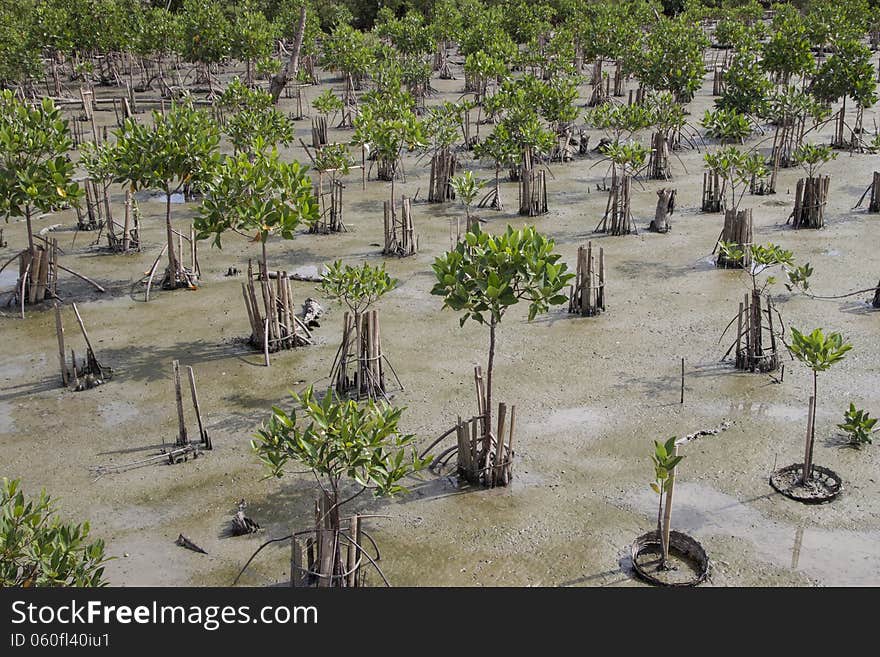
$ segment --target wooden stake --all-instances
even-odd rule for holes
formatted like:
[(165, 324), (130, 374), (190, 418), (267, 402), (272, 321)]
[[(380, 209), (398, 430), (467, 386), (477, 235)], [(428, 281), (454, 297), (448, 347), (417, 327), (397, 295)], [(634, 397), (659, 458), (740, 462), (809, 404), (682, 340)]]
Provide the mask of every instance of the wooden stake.
[(177, 441), (177, 445), (187, 445), (188, 439), (185, 424), (183, 406), (182, 394), (180, 376), (179, 361), (175, 359), (172, 363), (174, 384), (178, 418), (179, 429)]
[(202, 417), (197, 392), (193, 368), (191, 366), (187, 366), (189, 380), (193, 405), (197, 420), (200, 436), (205, 448), (209, 450), (212, 449), (212, 444), (207, 432), (203, 425)]
[(64, 386), (68, 386), (68, 372), (66, 364), (64, 338), (64, 332), (60, 307), (56, 300), (54, 305), (56, 324), (56, 330), (59, 352), (59, 359), (61, 371), (62, 383)]

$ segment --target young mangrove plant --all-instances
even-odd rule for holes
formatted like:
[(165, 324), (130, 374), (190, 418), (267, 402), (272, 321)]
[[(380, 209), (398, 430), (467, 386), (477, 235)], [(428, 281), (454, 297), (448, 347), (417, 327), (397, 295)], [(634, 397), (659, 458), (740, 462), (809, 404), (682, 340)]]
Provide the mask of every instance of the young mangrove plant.
[(443, 307), (462, 312), (460, 323), (461, 327), (469, 320), (489, 327), (489, 345), (486, 378), (485, 404), (479, 404), (483, 420), (481, 439), (482, 445), (478, 458), (480, 471), (485, 472), (494, 456), (492, 425), (493, 380), (497, 328), (507, 311), (521, 301), (527, 301), (529, 322), (552, 306), (567, 303), (568, 297), (561, 292), (573, 276), (559, 254), (554, 252), (555, 243), (540, 233), (531, 225), (518, 230), (509, 226), (504, 234), (496, 236), (483, 232), (477, 224), (454, 249), (436, 258), (433, 268), (437, 281), (430, 293), (444, 298)]
[(862, 409), (857, 409), (854, 403), (850, 403), (849, 408), (845, 411), (843, 423), (836, 425), (848, 435), (850, 445), (857, 448), (873, 442), (872, 435), (878, 418), (870, 418), (869, 413)]
[(368, 310), (372, 305), (397, 285), (398, 281), (386, 272), (384, 263), (380, 266), (373, 266), (365, 262), (362, 267), (353, 267), (337, 261), (327, 267), (321, 279), (321, 288), (324, 293), (347, 306), (349, 311), (344, 313), (342, 342), (332, 365), (330, 376), (331, 383), (338, 395), (351, 395), (358, 398), (386, 396), (385, 367), (388, 363), (382, 351), (379, 336), (378, 312)]
[[(814, 466), (813, 459), (816, 425), (816, 409), (818, 405), (818, 374), (828, 369), (845, 358), (845, 354), (852, 349), (852, 345), (845, 342), (841, 334), (834, 332), (826, 334), (818, 327), (810, 333), (804, 333), (792, 327), (791, 331), (792, 339), (788, 348), (792, 356), (804, 363), (812, 371), (812, 394), (809, 401), (804, 462), (796, 469), (800, 470), (798, 479), (795, 483), (796, 487), (812, 491), (821, 488), (828, 488), (826, 469)], [(818, 494), (820, 501), (827, 492), (819, 489)], [(833, 482), (839, 491), (840, 481)], [(817, 471), (822, 476), (813, 478)]]
[(671, 522), (672, 502), (672, 496), (675, 478), (675, 467), (686, 457), (677, 454), (676, 437), (673, 436), (664, 442), (654, 440), (654, 452), (652, 456), (655, 478), (650, 484), (651, 488), (658, 496), (657, 530), (661, 543), (661, 559), (658, 569), (667, 569), (669, 557), (669, 535)]
[(0, 488), (0, 587), (28, 588), (35, 587), (99, 587), (107, 584), (104, 574), (105, 563), (110, 559), (105, 554), (104, 542), (100, 539), (90, 540), (90, 526), (88, 522), (74, 524), (66, 523), (57, 515), (56, 502), (44, 490), (35, 498), (25, 496), (20, 481), (3, 478)]
[(251, 446), (271, 477), (282, 478), (289, 463), (300, 463), (310, 470), (320, 489), (315, 528), (294, 534), (294, 552), (299, 549), (297, 538), (306, 535), (311, 536), (317, 549), (313, 562), (303, 566), (300, 556), (298, 571), (291, 574), (293, 582), (314, 583), (323, 587), (360, 585), (363, 574), (356, 574), (367, 555), (363, 542), (364, 531), (356, 514), (350, 519), (343, 516), (344, 508), (365, 492), (372, 491), (376, 497), (407, 493), (402, 480), (426, 467), (430, 461), (418, 459), (414, 446), (415, 436), (403, 433), (398, 425), (404, 409), (371, 400), (363, 404), (347, 399), (339, 399), (330, 390), (319, 400), (310, 386), (302, 395), (293, 394), (294, 408), (289, 412), (274, 406), (270, 417), (257, 432)]

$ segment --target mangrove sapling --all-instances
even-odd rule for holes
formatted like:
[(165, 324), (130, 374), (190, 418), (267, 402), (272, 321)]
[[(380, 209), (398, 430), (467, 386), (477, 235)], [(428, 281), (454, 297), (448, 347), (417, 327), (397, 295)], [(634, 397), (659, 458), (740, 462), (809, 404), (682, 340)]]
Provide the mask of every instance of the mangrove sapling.
[(775, 127), (772, 150), (770, 158), (772, 167), (769, 192), (774, 194), (779, 169), (793, 166), (796, 162), (794, 155), (796, 150), (803, 142), (806, 133), (815, 128), (806, 129), (808, 118), (815, 127), (830, 115), (830, 109), (806, 91), (791, 86), (775, 90), (769, 97), (761, 117), (771, 122)]
[[(376, 311), (367, 312), (371, 306), (399, 283), (386, 272), (384, 263), (378, 268), (365, 263), (359, 268), (337, 261), (327, 267), (321, 278), (321, 287), (324, 293), (347, 306), (349, 310), (343, 316), (343, 339), (331, 369), (330, 380), (338, 395), (354, 392), (356, 397), (369, 397), (384, 396), (386, 391), (383, 358), (379, 341), (379, 325)], [(356, 363), (353, 374), (349, 369)]]
[(824, 213), (830, 182), (830, 175), (819, 176), (818, 173), (821, 166), (837, 157), (837, 153), (833, 152), (830, 146), (807, 143), (802, 143), (795, 151), (793, 155), (794, 159), (807, 173), (807, 177), (799, 180), (797, 184), (795, 198), (795, 206), (789, 219), (792, 223), (793, 228), (822, 228), (824, 224)]
[(752, 127), (748, 117), (732, 109), (719, 108), (714, 110), (706, 110), (702, 123), (707, 132), (708, 136), (719, 140), (722, 145), (733, 143), (743, 144), (745, 140), (752, 132)]
[(661, 559), (658, 565), (658, 570), (664, 570), (669, 568), (669, 536), (671, 521), (672, 504), (675, 476), (675, 467), (686, 457), (677, 454), (676, 444), (676, 437), (672, 437), (664, 442), (654, 441), (655, 448), (652, 457), (656, 479), (650, 483), (650, 487), (658, 496), (657, 532), (661, 543)]
[(493, 459), (492, 406), (494, 363), (496, 346), (496, 329), (509, 308), (524, 300), (529, 302), (528, 321), (554, 306), (566, 303), (569, 299), (561, 292), (573, 276), (559, 254), (554, 252), (555, 243), (530, 225), (518, 230), (508, 226), (506, 233), (496, 236), (483, 232), (476, 223), (454, 249), (436, 258), (432, 267), (437, 279), (431, 293), (444, 298), (443, 308), (464, 312), (459, 322), (462, 327), (469, 319), (479, 324), (489, 326), (489, 344), (481, 451), (478, 456), (479, 471), (484, 472)]
[(217, 125), (205, 112), (196, 110), (189, 104), (176, 104), (166, 113), (153, 111), (153, 122), (149, 126), (140, 124), (131, 119), (126, 120), (121, 130), (116, 133), (117, 140), (113, 150), (116, 167), (115, 181), (130, 183), (133, 192), (142, 189), (161, 190), (166, 198), (165, 224), (167, 243), (168, 263), (162, 285), (166, 290), (184, 287), (195, 288), (198, 272), (185, 269), (176, 250), (171, 216), (172, 196), (182, 192), (186, 195), (201, 188), (211, 177), (219, 161), (219, 133)]
[(287, 162), (281, 160), (276, 149), (264, 154), (262, 146), (252, 155), (242, 153), (226, 157), (205, 184), (206, 193), (195, 222), (198, 239), (205, 239), (213, 235), (213, 245), (222, 249), (221, 238), (224, 232), (231, 231), (241, 234), (253, 234), (252, 241), (261, 243), (261, 275), (265, 277), (268, 271), (267, 250), (266, 246), (270, 235), (277, 234), (286, 239), (293, 239), (299, 225), (309, 226), (319, 220), (319, 209), (306, 168), (295, 161)]
[(217, 0), (184, 0), (182, 9), (179, 13), (180, 20), (182, 55), (185, 61), (197, 64), (201, 79), (208, 84), (210, 98), (215, 97), (214, 78), (210, 70), (230, 55), (232, 44), (232, 26), (225, 14), (223, 5)]
[[(339, 177), (347, 175), (354, 163), (348, 144), (329, 144), (315, 151), (312, 157), (314, 166), (319, 175), (316, 192), (321, 206), (321, 220), (310, 227), (310, 232), (320, 232), (327, 233), (347, 230), (342, 219), (342, 183), (338, 181)], [(328, 173), (330, 177), (330, 192), (324, 192), (324, 178)], [(326, 196), (330, 196), (330, 204), (327, 208)]]
[[(472, 171), (468, 170), (462, 174), (451, 178), (451, 186), (464, 207), (466, 215), (466, 232), (470, 232), (474, 222), (480, 221), (475, 217), (471, 220), (470, 209), (477, 197), (480, 191), (485, 185), (484, 181), (477, 180), (474, 176)], [(461, 234), (460, 215), (456, 214), (456, 227), (455, 236), (452, 240), (452, 248), (461, 240)]]
[(72, 146), (67, 122), (51, 99), (45, 99), (36, 106), (18, 99), (11, 90), (3, 90), (0, 94), (0, 211), (7, 223), (12, 218), (25, 217), (28, 245), (20, 254), (23, 275), (16, 287), (22, 297), (22, 304), (43, 299), (48, 290), (47, 279), (49, 252), (41, 245), (36, 243), (32, 222), (36, 213), (50, 212), (68, 203), (76, 203), (81, 194), (80, 186), (73, 180), (74, 166), (67, 155)]
[(610, 144), (603, 150), (603, 154), (612, 162), (612, 182), (604, 216), (596, 228), (596, 232), (606, 232), (612, 235), (625, 235), (636, 231), (631, 210), (631, 194), (632, 178), (645, 164), (648, 152), (646, 148), (637, 142), (615, 142)]
[(207, 192), (193, 224), (199, 240), (213, 236), (213, 245), (222, 248), (221, 239), (226, 230), (249, 237), (261, 246), (258, 277), (264, 311), (261, 315), (254, 283), (253, 270), (249, 263), (247, 281), (242, 283), (246, 309), (251, 328), (250, 344), (263, 351), (265, 364), (269, 366), (269, 352), (312, 343), (308, 329), (300, 322), (293, 309), (292, 294), (286, 272), (277, 272), (274, 288), (270, 283), (267, 254), (267, 244), (270, 237), (276, 234), (287, 240), (292, 240), (301, 224), (311, 228), (320, 218), (318, 199), (314, 196), (310, 177), (299, 163), (282, 161), (275, 149), (267, 153), (257, 139), (255, 154), (240, 153), (226, 157), (206, 186)]
[(20, 480), (4, 478), (0, 484), (0, 587), (30, 588), (35, 587), (97, 587), (106, 586), (104, 567), (109, 558), (105, 556), (104, 540), (90, 540), (90, 526), (88, 522), (70, 524), (63, 521), (57, 514), (55, 501), (43, 490), (37, 498), (25, 497)]
[(685, 115), (683, 107), (675, 102), (672, 94), (668, 92), (657, 92), (650, 95), (646, 101), (652, 117), (652, 123), (655, 129), (651, 139), (651, 149), (648, 167), (648, 179), (667, 180), (671, 179), (670, 153), (672, 149), (671, 141), (674, 137), (685, 125)]
[(431, 157), (428, 196), (428, 202), (445, 202), (455, 198), (454, 190), (451, 186), (451, 180), (459, 163), (453, 149), (458, 136), (459, 126), (463, 126), (462, 117), (467, 111), (466, 106), (448, 102), (427, 109), (427, 115), (424, 122), (426, 138), (431, 142), (425, 150)]
[[(835, 125), (835, 134), (831, 144), (835, 148), (862, 151), (865, 147), (865, 141), (862, 134), (864, 110), (877, 103), (875, 76), (870, 49), (862, 43), (860, 35), (837, 40), (832, 44), (833, 54), (820, 65), (812, 81), (810, 91), (821, 101), (831, 103), (842, 100)], [(845, 130), (848, 126), (845, 121), (847, 97), (852, 98), (856, 105), (856, 118), (850, 129), (849, 137), (845, 136)]]
[(867, 444), (873, 444), (872, 435), (875, 431), (874, 427), (878, 421), (877, 418), (870, 418), (868, 412), (862, 409), (857, 409), (852, 401), (849, 407), (844, 414), (844, 422), (836, 426), (844, 431), (849, 437), (849, 445), (858, 448)]
[[(295, 135), (295, 130), (292, 120), (272, 104), (270, 95), (259, 89), (249, 89), (241, 85), (243, 92), (225, 106), (233, 110), (232, 114), (226, 118), (223, 127), (233, 146), (235, 153), (245, 152), (250, 154), (254, 153), (258, 145), (264, 150), (279, 145), (287, 146), (293, 142)], [(236, 78), (221, 97), (221, 101), (235, 86), (241, 84)]]
[(500, 194), (500, 172), (503, 166), (511, 170), (515, 167), (520, 155), (517, 145), (509, 131), (508, 124), (502, 120), (484, 140), (477, 143), (474, 147), (474, 155), (476, 159), (493, 161), (495, 168), (494, 184), (479, 202), (477, 206), (482, 208), (489, 207), (498, 210), (503, 210), (503, 205)]
[(248, 86), (254, 85), (254, 66), (256, 61), (269, 58), (272, 53), (274, 42), (281, 36), (275, 23), (270, 22), (262, 11), (253, 11), (249, 9), (249, 5), (245, 4), (243, 10), (237, 13), (230, 26), (231, 54), (236, 59), (245, 61), (246, 69), (246, 76), (245, 81)]
[[(787, 277), (786, 287), (791, 291), (795, 288), (806, 290), (809, 286), (809, 278), (813, 268), (808, 264), (795, 266), (793, 253), (774, 244), (741, 246), (733, 243), (719, 242), (720, 256), (731, 262), (749, 261), (748, 271), (751, 285), (750, 292), (740, 304), (738, 313), (725, 330), (721, 338), (735, 322), (737, 333), (734, 341), (723, 357), (735, 349), (735, 365), (737, 369), (755, 372), (774, 372), (779, 366), (779, 355), (776, 342), (777, 338), (784, 339), (784, 333), (777, 335), (774, 329), (774, 311), (781, 330), (782, 320), (772, 302), (769, 289), (777, 281), (774, 276), (761, 277), (772, 268), (779, 267)], [(764, 338), (766, 330), (769, 342)]]
[(815, 329), (810, 333), (803, 333), (792, 327), (791, 331), (792, 341), (788, 348), (792, 356), (804, 363), (812, 372), (813, 378), (813, 392), (810, 398), (806, 436), (805, 455), (801, 477), (801, 485), (806, 486), (810, 483), (813, 476), (813, 449), (815, 438), (816, 410), (818, 403), (818, 373), (827, 370), (836, 363), (844, 359), (846, 353), (852, 349), (852, 345), (844, 342), (843, 338), (837, 331), (825, 335), (820, 327)]
[[(290, 462), (302, 463), (311, 471), (321, 491), (320, 510), (314, 531), (296, 532), (293, 536), (315, 533), (318, 556), (310, 574), (323, 587), (356, 585), (356, 576), (349, 571), (356, 569), (364, 552), (358, 536), (343, 529), (342, 509), (368, 490), (376, 496), (392, 496), (408, 492), (401, 482), (407, 477), (427, 467), (431, 459), (419, 460), (414, 447), (415, 436), (401, 432), (398, 426), (403, 409), (370, 400), (363, 404), (338, 398), (330, 390), (319, 401), (310, 386), (302, 395), (293, 395), (295, 407), (289, 412), (273, 406), (271, 417), (257, 432), (250, 444), (268, 471), (268, 477), (281, 478)], [(300, 582), (300, 573), (292, 573), (292, 580)], [(354, 492), (349, 493), (349, 482), (356, 485)]]
[[(728, 146), (714, 153), (706, 153), (704, 157), (707, 169), (712, 176), (723, 181), (721, 189), (716, 191), (722, 199), (725, 212), (724, 225), (718, 241), (738, 244), (742, 255), (741, 259), (730, 259), (723, 252), (719, 253), (715, 266), (728, 268), (737, 267), (747, 268), (750, 263), (750, 252), (748, 248), (752, 241), (752, 209), (740, 210), (740, 205), (745, 194), (756, 179), (764, 177), (767, 172), (764, 158), (756, 152), (745, 152), (733, 146)], [(704, 198), (704, 208), (708, 199)]]

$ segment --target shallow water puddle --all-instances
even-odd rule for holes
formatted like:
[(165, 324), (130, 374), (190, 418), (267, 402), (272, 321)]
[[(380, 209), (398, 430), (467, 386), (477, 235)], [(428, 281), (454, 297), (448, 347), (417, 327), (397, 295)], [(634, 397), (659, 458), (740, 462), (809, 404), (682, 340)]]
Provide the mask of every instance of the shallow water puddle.
[[(831, 530), (808, 525), (798, 526), (773, 520), (735, 498), (704, 485), (682, 482), (676, 485), (673, 512), (673, 527), (689, 534), (701, 541), (712, 558), (712, 537), (732, 537), (751, 542), (759, 558), (780, 568), (798, 571), (824, 584), (843, 586), (880, 584), (880, 531), (860, 532), (845, 530)], [(655, 519), (657, 498), (650, 490), (632, 494), (626, 502)]]
[(592, 407), (584, 406), (556, 410), (540, 420), (525, 423), (524, 429), (528, 431), (539, 431), (543, 433), (571, 432), (574, 425), (585, 425), (590, 428), (592, 432), (598, 434), (597, 428), (604, 424), (605, 413)]

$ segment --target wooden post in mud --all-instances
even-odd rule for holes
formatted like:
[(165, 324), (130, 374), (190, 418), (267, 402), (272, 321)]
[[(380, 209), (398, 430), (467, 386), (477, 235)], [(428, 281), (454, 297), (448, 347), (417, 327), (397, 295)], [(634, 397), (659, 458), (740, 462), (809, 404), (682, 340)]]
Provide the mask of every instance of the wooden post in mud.
[[(740, 370), (765, 373), (775, 371), (781, 365), (773, 322), (773, 307), (770, 295), (763, 295), (757, 290), (753, 290), (746, 294), (740, 303), (737, 318), (737, 335), (735, 344), (728, 350), (735, 348), (735, 367)], [(764, 323), (765, 314), (767, 321), (766, 327)], [(761, 307), (766, 300), (766, 308)]]
[(66, 362), (63, 325), (61, 315), (60, 307), (56, 300), (54, 306), (56, 325), (56, 329), (59, 351), (59, 355), (62, 383), (66, 387), (69, 381), (69, 374), (67, 368)]
[(716, 260), (716, 266), (720, 268), (742, 268), (747, 269), (751, 264), (751, 257), (749, 249), (752, 243), (752, 209), (741, 210), (729, 209), (725, 211), (724, 224), (719, 242), (733, 243), (743, 251), (743, 255), (738, 258), (730, 258), (721, 250)]
[(312, 144), (315, 149), (319, 149), (328, 144), (326, 117), (322, 116), (319, 116), (312, 119), (311, 133), (312, 135)]
[(344, 312), (342, 340), (331, 368), (330, 376), (331, 384), (338, 395), (356, 398), (386, 398), (387, 387), (386, 364), (398, 386), (402, 389), (400, 381), (383, 352), (377, 310), (370, 310), (363, 313)]
[(809, 401), (808, 417), (807, 432), (805, 444), (805, 455), (802, 473), (802, 480), (804, 484), (810, 481), (812, 474), (812, 466), (814, 439), (815, 427), (814, 428), (815, 397), (811, 395)]
[(830, 182), (830, 175), (801, 178), (797, 183), (794, 208), (789, 218), (794, 229), (805, 228), (818, 229), (824, 227), (824, 214)]
[(538, 216), (548, 212), (546, 181), (546, 172), (542, 169), (535, 169), (531, 149), (527, 148), (523, 153), (521, 170), (519, 182), (519, 214), (525, 216)]
[(713, 213), (722, 211), (724, 190), (718, 172), (704, 172), (703, 179), (701, 210), (704, 212)]
[(605, 311), (605, 288), (606, 274), (603, 247), (598, 248), (598, 257), (593, 256), (592, 242), (588, 242), (587, 247), (579, 246), (578, 250), (575, 280), (569, 291), (569, 313), (574, 313), (583, 316), (593, 316)]
[(179, 361), (175, 359), (172, 363), (173, 375), (173, 379), (175, 390), (175, 396), (177, 409), (178, 423), (178, 434), (176, 442), (176, 446), (185, 446), (188, 442), (188, 438), (185, 424), (180, 374)]
[(384, 245), (383, 254), (401, 257), (413, 256), (418, 251), (418, 240), (415, 234), (412, 216), (411, 198), (403, 196), (402, 200), (400, 217), (399, 219), (395, 208), (390, 201), (384, 201)]
[[(303, 322), (297, 317), (293, 305), (293, 295), (287, 271), (267, 272), (256, 277), (254, 273), (253, 262), (249, 260), (246, 281), (242, 282), (242, 292), (251, 332), (249, 343), (252, 347), (263, 351), (267, 367), (269, 363), (268, 353), (313, 344), (310, 332)], [(261, 309), (256, 292), (256, 283), (260, 284)], [(274, 277), (274, 285), (270, 282)]]
[(675, 189), (663, 188), (657, 191), (658, 199), (655, 212), (655, 216), (649, 227), (650, 231), (661, 233), (665, 233), (669, 231), (669, 227), (668, 217), (673, 214), (675, 206), (675, 200), (677, 192)]
[(683, 356), (681, 359), (681, 377), (680, 404), (684, 404), (685, 388), (685, 359)]
[(595, 231), (606, 233), (617, 236), (630, 234), (636, 231), (631, 210), (631, 175), (619, 175), (616, 166), (612, 170), (612, 181), (604, 215)]
[(187, 366), (188, 374), (193, 405), (198, 425), (201, 440), (205, 449), (212, 450), (212, 442), (208, 434), (207, 430), (204, 426), (198, 397), (195, 380), (194, 371), (191, 366)]
[[(675, 466), (669, 472), (668, 490), (665, 493), (664, 513), (661, 539), (662, 553), (662, 566), (666, 568), (669, 556), (669, 541), (671, 525), (671, 518), (673, 497), (675, 480)], [(671, 453), (668, 457), (673, 458), (677, 455), (677, 447), (673, 446)]]
[(454, 153), (447, 147), (436, 152), (431, 158), (429, 184), (428, 197), (428, 202), (439, 203), (455, 200), (455, 194), (451, 184), (451, 180), (457, 167), (457, 159)]
[(880, 172), (874, 171), (870, 191), (870, 198), (867, 212), (874, 213), (880, 212)]

